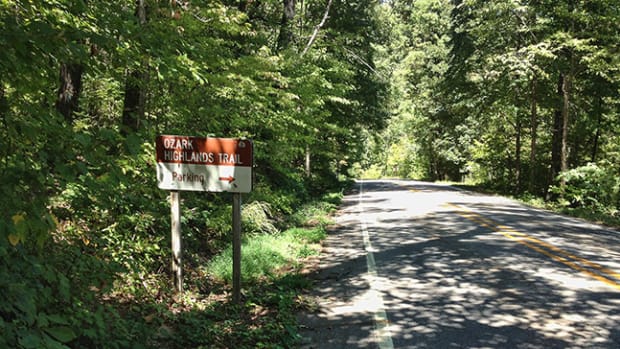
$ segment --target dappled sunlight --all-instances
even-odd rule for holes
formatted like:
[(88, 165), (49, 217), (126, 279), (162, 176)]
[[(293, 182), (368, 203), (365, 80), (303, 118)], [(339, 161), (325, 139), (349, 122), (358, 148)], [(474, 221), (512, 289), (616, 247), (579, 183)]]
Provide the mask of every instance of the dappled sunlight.
[[(328, 242), (330, 250), (341, 248), (346, 258), (329, 255), (320, 274), (333, 273), (338, 270), (347, 270), (347, 278), (341, 278), (329, 288), (322, 288), (319, 293), (337, 299), (339, 303), (328, 304), (321, 309), (326, 313), (338, 313), (341, 320), (363, 314), (368, 321), (380, 303), (385, 305), (394, 347), (420, 348), (453, 347), (479, 348), (498, 347), (516, 348), (617, 347), (620, 339), (620, 293), (616, 288), (508, 237), (525, 238), (521, 231), (536, 235), (537, 239), (529, 242), (550, 253), (597, 271), (577, 258), (591, 260), (593, 265), (618, 270), (618, 233), (600, 232), (594, 227), (519, 205), (506, 199), (468, 194), (440, 186), (435, 196), (430, 198), (435, 185), (427, 184), (421, 189), (415, 184), (400, 185), (395, 181), (378, 184), (363, 182), (365, 188), (357, 205), (349, 205), (339, 218), (339, 228), (333, 232)], [(378, 275), (372, 278), (367, 275), (364, 246), (361, 241), (360, 222), (369, 232)], [(338, 325), (327, 315), (323, 318), (331, 327)], [(593, 248), (583, 252), (583, 245), (588, 239)], [(375, 290), (380, 293), (380, 299), (376, 299)], [(536, 224), (543, 219), (546, 224)]]
[(372, 314), (380, 310), (380, 302), (378, 293), (374, 290), (369, 289), (353, 297), (346, 303), (341, 305), (335, 304), (329, 308), (329, 312), (334, 315), (339, 316), (350, 314), (359, 313)]
[[(540, 261), (536, 252), (528, 251), (489, 229), (461, 217), (447, 209), (441, 209), (429, 215), (422, 207), (423, 215), (414, 215), (398, 220), (378, 219), (378, 224), (389, 223), (394, 227), (374, 236), (373, 243), (385, 251), (385, 259), (378, 253), (377, 262), (386, 275), (399, 275), (393, 281), (395, 288), (385, 296), (390, 318), (399, 331), (394, 330), (395, 346), (399, 339), (415, 339), (416, 347), (424, 347), (447, 343), (445, 334), (461, 329), (460, 335), (454, 337), (450, 344), (462, 346), (496, 346), (499, 342), (511, 347), (525, 341), (535, 347), (563, 347), (569, 344), (583, 346), (589, 343), (609, 344), (610, 326), (620, 324), (620, 315), (617, 309), (609, 316), (610, 309), (605, 309), (606, 298), (596, 296), (598, 292), (619, 298), (607, 285), (567, 268), (560, 268), (550, 259)], [(493, 212), (484, 212), (497, 220), (500, 213), (508, 215), (503, 209), (509, 209), (511, 220), (516, 220), (515, 215), (530, 218), (531, 210), (505, 205)], [(501, 330), (516, 332), (517, 336), (486, 335)], [(584, 297), (592, 301), (586, 306), (581, 306)], [(406, 263), (417, 267), (402, 268)], [(459, 204), (468, 201), (458, 197)]]

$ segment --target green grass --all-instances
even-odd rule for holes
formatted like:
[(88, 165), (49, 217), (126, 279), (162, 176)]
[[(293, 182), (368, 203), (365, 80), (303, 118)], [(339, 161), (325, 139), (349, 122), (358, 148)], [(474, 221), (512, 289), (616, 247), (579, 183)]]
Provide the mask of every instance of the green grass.
[(341, 201), (343, 196), (342, 192), (338, 192), (327, 194), (317, 201), (305, 205), (291, 216), (289, 220), (293, 226), (300, 226), (309, 227), (320, 226), (324, 227), (334, 223), (330, 215), (334, 212)]
[(327, 226), (332, 222), (330, 215), (336, 208), (342, 197), (341, 193), (327, 195), (300, 208), (292, 215), (282, 220), (283, 231), (270, 232), (261, 228), (270, 222), (269, 208), (255, 203), (252, 219), (253, 225), (244, 226), (241, 267), (242, 280), (242, 304), (233, 304), (229, 293), (232, 280), (232, 246), (227, 246), (204, 266), (198, 266), (195, 274), (200, 276), (204, 282), (192, 292), (187, 290), (178, 305), (178, 311), (164, 312), (163, 321), (171, 330), (157, 338), (157, 344), (164, 348), (228, 348), (234, 343), (235, 348), (284, 348), (295, 347), (299, 342), (296, 314), (300, 308), (308, 307), (308, 300), (302, 296), (302, 292), (313, 284), (306, 273), (309, 269), (307, 257), (320, 254), (321, 242), (327, 235)]
[(515, 198), (519, 201), (527, 205), (540, 208), (574, 217), (580, 218), (587, 221), (620, 229), (620, 215), (617, 210), (611, 209), (598, 210), (590, 207), (579, 207), (573, 208), (562, 205), (556, 202), (547, 202), (542, 198), (529, 195), (525, 195)]
[(313, 228), (293, 228), (288, 230), (283, 234), (297, 241), (314, 244), (318, 243), (325, 239), (327, 235), (324, 226), (318, 226)]
[[(242, 243), (241, 275), (243, 280), (247, 282), (256, 282), (266, 277), (270, 277), (279, 272), (297, 269), (301, 259), (318, 254), (320, 250), (320, 242), (327, 236), (326, 226), (332, 222), (328, 215), (336, 206), (332, 203), (320, 202), (306, 208), (302, 214), (296, 219), (303, 227), (296, 227), (274, 234), (256, 234), (246, 235)], [(221, 253), (214, 257), (207, 266), (207, 272), (217, 280), (230, 283), (232, 279), (232, 246), (228, 246)]]
[(590, 222), (604, 225), (618, 229), (620, 228), (620, 215), (617, 209), (611, 208), (577, 207), (573, 208), (556, 201), (547, 201), (541, 197), (527, 193), (515, 196), (505, 192), (478, 185), (471, 185), (459, 183), (450, 183), (454, 186), (468, 190), (488, 194), (494, 194), (505, 195), (514, 199), (524, 204), (537, 208), (545, 209), (553, 212), (583, 219)]
[[(319, 247), (316, 243), (320, 241), (325, 234), (323, 228), (294, 228), (281, 233), (266, 235), (250, 235), (242, 243), (241, 275), (244, 281), (256, 282), (267, 276), (271, 276), (281, 270), (296, 266), (301, 258), (318, 253)], [(211, 261), (206, 270), (216, 279), (230, 283), (232, 279), (232, 248), (229, 247)]]

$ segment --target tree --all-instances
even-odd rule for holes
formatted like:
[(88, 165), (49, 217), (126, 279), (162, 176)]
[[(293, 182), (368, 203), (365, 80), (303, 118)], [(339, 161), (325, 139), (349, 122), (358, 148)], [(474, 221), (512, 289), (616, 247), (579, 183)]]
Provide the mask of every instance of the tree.
[[(607, 1), (557, 3), (548, 1), (489, 1), (466, 0), (449, 2), (433, 1), (393, 1), (384, 5), (384, 21), (393, 27), (390, 44), (385, 46), (387, 67), (399, 67), (390, 71), (392, 94), (397, 102), (390, 106), (394, 113), (388, 142), (416, 143), (417, 156), (408, 160), (427, 170), (423, 177), (459, 179), (463, 174), (479, 182), (492, 183), (496, 187), (518, 193), (524, 189), (536, 194), (544, 194), (553, 185), (558, 174), (595, 157), (601, 159), (599, 142), (612, 134), (600, 133), (599, 122), (605, 123), (609, 115), (615, 115), (611, 93), (617, 86), (617, 75), (610, 70), (608, 63), (618, 61), (610, 52), (617, 52), (617, 28), (618, 8)], [(401, 142), (401, 137), (408, 137), (410, 142)]]
[[(147, 69), (147, 61), (139, 62), (139, 66), (131, 69), (127, 76), (125, 83), (124, 100), (124, 105), (122, 117), (122, 124), (125, 133), (136, 132), (139, 128), (140, 124), (140, 120), (144, 119), (146, 97), (146, 93), (144, 84), (148, 78)], [(137, 0), (135, 14), (137, 21), (137, 26), (136, 30), (139, 32), (141, 27), (145, 26), (147, 22), (147, 12), (145, 0)]]

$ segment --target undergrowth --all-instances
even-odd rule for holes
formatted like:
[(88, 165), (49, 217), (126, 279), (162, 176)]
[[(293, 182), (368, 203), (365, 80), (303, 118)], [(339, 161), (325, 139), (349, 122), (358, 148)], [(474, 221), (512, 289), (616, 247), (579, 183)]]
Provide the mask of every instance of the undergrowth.
[[(317, 243), (326, 237), (325, 227), (322, 225), (310, 228), (293, 228), (280, 233), (271, 234), (249, 235), (242, 241), (242, 260), (241, 265), (242, 277), (243, 281), (255, 282), (280, 270), (287, 268), (294, 270), (300, 259), (318, 254), (320, 247)], [(206, 266), (208, 273), (220, 281), (231, 282), (232, 278), (232, 247), (230, 246), (220, 253)]]
[[(295, 346), (299, 339), (294, 313), (305, 303), (298, 293), (311, 286), (309, 280), (300, 272), (304, 265), (304, 259), (320, 252), (320, 243), (326, 236), (326, 228), (332, 222), (330, 215), (343, 198), (341, 193), (327, 194), (319, 200), (303, 205), (294, 213), (285, 218), (285, 222), (280, 222), (285, 229), (275, 232), (270, 228), (260, 234), (251, 229), (244, 237), (242, 245), (242, 293), (245, 300), (242, 305), (230, 306), (228, 296), (224, 303), (218, 302), (210, 303), (206, 310), (199, 312), (190, 311), (181, 316), (175, 323), (177, 330), (183, 332), (170, 338), (183, 338), (187, 341), (175, 344), (174, 348), (183, 348), (195, 346), (199, 344), (198, 348), (216, 347), (227, 348), (233, 346), (239, 348), (283, 348)], [(211, 277), (226, 290), (230, 292), (232, 276), (232, 247), (228, 246), (212, 259), (205, 268), (205, 274)], [(253, 211), (253, 217), (260, 217), (253, 222), (259, 226), (275, 226), (266, 224), (270, 212), (263, 215)]]
[[(341, 199), (342, 194), (330, 194), (321, 199), (302, 206), (297, 213), (287, 217), (286, 230), (274, 232), (269, 229), (261, 234), (253, 230), (244, 236), (242, 244), (242, 304), (236, 305), (231, 303), (232, 247), (228, 246), (215, 256), (207, 265), (200, 268), (200, 274), (210, 278), (210, 288), (196, 294), (184, 293), (190, 296), (179, 301), (181, 309), (164, 314), (162, 326), (167, 330), (159, 333), (157, 340), (159, 347), (172, 348), (292, 348), (299, 340), (295, 315), (298, 309), (305, 306), (303, 298), (298, 295), (312, 285), (309, 280), (301, 271), (306, 258), (320, 253), (320, 243), (326, 236), (326, 226), (332, 222), (329, 217)], [(264, 220), (268, 215), (255, 214)]]
[[(156, 189), (145, 191), (143, 196), (131, 194), (121, 200), (111, 195), (108, 187), (89, 186), (81, 195), (61, 197), (55, 205), (56, 233), (38, 247), (35, 239), (2, 239), (0, 245), (0, 317), (0, 348), (49, 349), (92, 348), (96, 349), (153, 348), (292, 348), (298, 340), (295, 312), (305, 302), (297, 295), (311, 284), (301, 272), (306, 258), (319, 253), (321, 240), (325, 237), (330, 215), (343, 195), (337, 193), (314, 199), (294, 191), (285, 194), (257, 188), (243, 206), (243, 303), (235, 304), (231, 301), (230, 268), (230, 225), (231, 207), (227, 197), (184, 193), (182, 226), (184, 250), (183, 268), (185, 291), (175, 295), (170, 278), (169, 209), (165, 195)], [(13, 234), (34, 228), (24, 223), (24, 214), (15, 214)], [(106, 200), (117, 200), (115, 211), (99, 209), (97, 205)], [(87, 195), (91, 206), (76, 203)]]

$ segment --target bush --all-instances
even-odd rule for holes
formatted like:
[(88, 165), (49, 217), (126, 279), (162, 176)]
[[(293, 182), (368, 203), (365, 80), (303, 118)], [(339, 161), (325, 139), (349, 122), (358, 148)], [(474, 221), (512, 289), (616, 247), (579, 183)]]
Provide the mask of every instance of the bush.
[(270, 204), (265, 202), (255, 201), (242, 206), (242, 220), (245, 234), (254, 234), (261, 233), (274, 234), (278, 232), (278, 229), (274, 226), (272, 209)]
[(4, 266), (0, 271), (0, 348), (41, 348), (45, 349), (86, 347), (91, 348), (115, 348), (138, 347), (148, 338), (150, 330), (143, 326), (121, 317), (116, 309), (99, 301), (99, 294), (106, 291), (113, 279), (113, 273), (117, 271), (113, 265), (104, 262), (89, 254), (84, 254), (85, 250), (73, 245), (63, 245), (61, 254), (54, 248), (46, 253), (44, 258), (29, 250), (23, 245), (7, 248), (0, 243), (0, 264)]
[(598, 211), (606, 211), (612, 214), (617, 214), (620, 204), (620, 178), (618, 175), (618, 169), (606, 162), (597, 164), (592, 163), (561, 173), (558, 178), (560, 181), (564, 181), (564, 185), (552, 188), (553, 192), (560, 195), (560, 203), (565, 206), (569, 206), (573, 208), (582, 207), (588, 208)]

